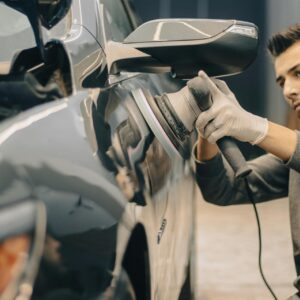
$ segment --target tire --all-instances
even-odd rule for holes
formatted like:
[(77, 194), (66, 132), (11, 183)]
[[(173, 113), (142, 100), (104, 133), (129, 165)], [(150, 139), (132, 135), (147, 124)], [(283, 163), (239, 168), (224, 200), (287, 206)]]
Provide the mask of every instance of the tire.
[(181, 290), (179, 297), (179, 300), (189, 300), (194, 299), (192, 290), (191, 279), (191, 272), (190, 263), (188, 267), (188, 271), (186, 277), (186, 278), (182, 287)]
[(151, 300), (151, 288), (149, 254), (147, 245), (146, 236), (143, 227), (139, 224), (134, 230), (131, 238), (128, 244), (127, 250), (124, 257), (123, 263), (123, 267), (126, 271), (132, 284), (135, 294), (137, 300)]

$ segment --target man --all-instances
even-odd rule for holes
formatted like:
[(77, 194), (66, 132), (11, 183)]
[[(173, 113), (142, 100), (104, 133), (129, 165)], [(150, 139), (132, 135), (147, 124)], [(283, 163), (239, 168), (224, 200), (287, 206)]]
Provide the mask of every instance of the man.
[[(198, 74), (210, 88), (213, 101), (212, 107), (199, 115), (196, 125), (200, 134), (196, 152), (196, 179), (206, 201), (220, 205), (225, 205), (249, 203), (248, 197), (245, 191), (244, 181), (234, 182), (234, 173), (221, 155), (215, 142), (223, 136), (232, 136), (238, 140), (256, 145), (269, 153), (247, 163), (253, 169), (248, 178), (250, 189), (256, 203), (282, 197), (289, 196), (291, 225), (295, 264), (298, 277), (295, 282), (295, 286), (300, 290), (300, 153), (300, 133), (274, 123), (245, 111), (238, 103), (232, 93), (224, 82), (217, 80), (212, 80), (202, 71)], [(300, 23), (299, 23), (273, 36), (270, 41), (268, 47), (274, 58), (274, 64), (277, 82), (282, 89), (285, 98), (300, 119)], [(300, 299), (300, 293), (289, 298), (292, 299)]]

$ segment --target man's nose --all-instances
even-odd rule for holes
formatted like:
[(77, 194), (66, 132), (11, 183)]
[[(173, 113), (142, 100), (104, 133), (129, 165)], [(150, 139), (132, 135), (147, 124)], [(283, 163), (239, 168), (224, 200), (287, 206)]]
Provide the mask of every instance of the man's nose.
[(299, 95), (299, 88), (294, 84), (292, 80), (286, 80), (284, 85), (283, 92), (284, 96), (287, 100), (292, 101), (292, 102), (296, 100), (296, 99)]

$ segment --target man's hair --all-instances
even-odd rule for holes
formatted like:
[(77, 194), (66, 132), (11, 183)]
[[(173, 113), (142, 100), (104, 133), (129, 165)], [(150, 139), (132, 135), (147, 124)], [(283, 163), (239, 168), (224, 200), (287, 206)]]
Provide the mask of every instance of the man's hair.
[(299, 41), (300, 41), (300, 22), (289, 27), (285, 30), (277, 33), (272, 36), (268, 43), (268, 49), (273, 56), (276, 57), (283, 53), (284, 52), (295, 43)]

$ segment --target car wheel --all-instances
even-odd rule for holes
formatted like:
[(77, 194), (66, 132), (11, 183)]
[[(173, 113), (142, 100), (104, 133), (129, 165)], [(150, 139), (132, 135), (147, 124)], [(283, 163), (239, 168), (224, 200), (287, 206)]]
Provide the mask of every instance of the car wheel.
[(189, 300), (194, 299), (192, 289), (191, 272), (191, 268), (189, 263), (188, 270), (186, 277), (186, 278), (180, 292), (179, 300)]
[(101, 296), (100, 300), (136, 300), (136, 299), (133, 287), (129, 278), (126, 271), (122, 268), (120, 275), (119, 275), (115, 285), (113, 286), (109, 286), (106, 290)]

